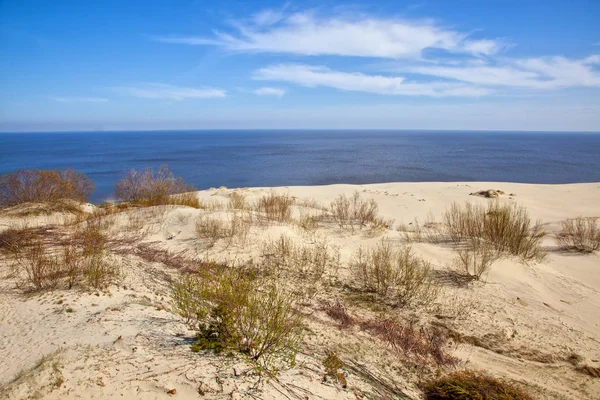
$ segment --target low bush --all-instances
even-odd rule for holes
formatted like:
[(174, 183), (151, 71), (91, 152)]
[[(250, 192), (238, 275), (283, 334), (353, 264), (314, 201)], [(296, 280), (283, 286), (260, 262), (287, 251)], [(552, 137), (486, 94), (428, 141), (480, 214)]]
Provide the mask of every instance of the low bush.
[(334, 302), (326, 301), (323, 302), (321, 308), (329, 317), (333, 319), (339, 323), (339, 327), (343, 329), (351, 327), (355, 322), (353, 317), (349, 313), (346, 306), (343, 302), (336, 298)]
[(448, 375), (425, 382), (422, 386), (423, 391), (426, 399), (431, 400), (469, 400), (473, 399), (490, 400), (533, 400), (532, 396), (512, 382), (492, 377), (482, 372), (476, 371), (466, 370), (452, 373)]
[(229, 196), (228, 210), (245, 210), (249, 208), (245, 195), (241, 193), (233, 191)]
[(410, 246), (395, 247), (391, 244), (382, 241), (373, 249), (366, 251), (361, 248), (355, 253), (355, 257), (350, 266), (354, 271), (363, 289), (375, 292), (382, 297), (392, 296), (400, 305), (406, 306), (416, 303), (429, 304), (434, 301), (437, 296), (439, 289), (435, 282), (431, 266), (429, 263), (415, 255)]
[(70, 169), (64, 170), (28, 170), (22, 169), (17, 171), (5, 174), (0, 177), (0, 207), (12, 206), (24, 203), (58, 203), (62, 200), (67, 199), (79, 202), (86, 202), (89, 196), (94, 191), (94, 184), (86, 175)]
[(279, 195), (274, 192), (272, 192), (264, 196), (259, 199), (256, 207), (257, 211), (264, 213), (268, 220), (280, 222), (288, 222), (291, 218), (292, 206), (294, 203), (294, 199), (288, 195)]
[(341, 228), (350, 228), (353, 232), (356, 225), (362, 228), (377, 220), (378, 206), (376, 202), (372, 199), (367, 201), (362, 199), (359, 192), (357, 190), (350, 199), (343, 194), (340, 195), (330, 203), (330, 214), (335, 223)]
[(194, 351), (207, 350), (221, 351), (227, 349), (236, 350), (252, 359), (260, 370), (275, 375), (281, 362), (293, 366), (301, 338), (302, 326), (302, 317), (293, 310), (293, 299), (274, 284), (253, 279), (242, 271), (226, 268), (215, 274), (205, 274), (188, 275), (173, 285), (173, 302), (175, 310), (191, 322), (198, 332), (197, 340), (193, 347)]
[(525, 260), (541, 260), (545, 255), (541, 248), (541, 242), (545, 234), (541, 227), (541, 223), (532, 224), (526, 209), (515, 204), (502, 205), (497, 201), (489, 202), (487, 207), (468, 203), (463, 208), (455, 202), (443, 215), (446, 235), (453, 241), (458, 242), (476, 239), (481, 239), (490, 243), (500, 252), (504, 252), (521, 257)]
[(413, 358), (420, 364), (449, 365), (454, 365), (457, 359), (446, 353), (445, 348), (447, 344), (447, 337), (440, 329), (436, 329), (421, 327), (417, 327), (414, 322), (402, 323), (394, 319), (376, 319), (368, 320), (361, 323), (361, 328), (366, 331), (378, 337), (390, 345), (393, 350), (400, 356), (408, 358)]
[(158, 169), (155, 175), (151, 167), (140, 170), (129, 170), (124, 178), (117, 182), (115, 186), (115, 196), (117, 200), (144, 206), (150, 206), (174, 204), (175, 205), (189, 205), (196, 208), (200, 208), (200, 203), (195, 194), (191, 193), (195, 190), (193, 186), (184, 183), (182, 177), (175, 177), (165, 164)]
[(600, 223), (598, 223), (599, 218), (587, 218), (579, 217), (575, 219), (569, 219), (562, 222), (562, 228), (555, 238), (559, 245), (564, 249), (583, 252), (592, 252), (600, 249)]
[(338, 383), (344, 388), (348, 387), (347, 386), (347, 382), (345, 374), (342, 370), (343, 364), (335, 352), (329, 351), (326, 357), (323, 361), (323, 365), (325, 370), (325, 379), (330, 378), (334, 380)]

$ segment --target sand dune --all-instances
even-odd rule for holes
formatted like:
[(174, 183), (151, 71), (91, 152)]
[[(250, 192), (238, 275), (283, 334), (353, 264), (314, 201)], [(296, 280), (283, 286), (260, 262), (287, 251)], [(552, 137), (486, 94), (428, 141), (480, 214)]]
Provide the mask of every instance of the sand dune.
[[(5, 255), (0, 265), (0, 395), (9, 399), (34, 398), (62, 399), (113, 398), (205, 398), (209, 399), (280, 398), (420, 398), (419, 381), (435, 374), (438, 367), (417, 368), (394, 352), (384, 342), (357, 326), (342, 330), (321, 308), (323, 302), (337, 298), (344, 299), (352, 316), (367, 318), (383, 313), (441, 329), (449, 335), (448, 352), (459, 359), (456, 367), (439, 367), (442, 373), (458, 368), (481, 369), (499, 377), (516, 380), (540, 399), (600, 399), (600, 380), (575, 370), (578, 365), (600, 366), (600, 253), (573, 253), (560, 250), (551, 235), (559, 231), (561, 220), (578, 217), (600, 217), (600, 183), (549, 185), (490, 182), (461, 183), (399, 183), (268, 188), (214, 189), (197, 192), (204, 204), (227, 204), (232, 192), (244, 194), (249, 203), (272, 191), (294, 196), (293, 217), (319, 212), (307, 199), (326, 206), (340, 194), (352, 195), (357, 190), (363, 198), (376, 200), (380, 217), (395, 220), (391, 229), (345, 231), (324, 221), (315, 232), (306, 232), (293, 223), (267, 223), (252, 226), (246, 240), (235, 241), (219, 240), (212, 247), (195, 235), (195, 221), (204, 214), (226, 219), (231, 215), (226, 211), (173, 206), (132, 209), (106, 217), (114, 220), (108, 229), (114, 237), (134, 236), (136, 243), (188, 257), (240, 262), (251, 259), (260, 261), (263, 242), (286, 235), (297, 243), (314, 243), (320, 240), (339, 250), (341, 265), (336, 284), (317, 282), (301, 307), (307, 328), (295, 366), (282, 370), (275, 379), (261, 379), (244, 357), (191, 352), (190, 348), (194, 335), (183, 319), (171, 311), (170, 281), (178, 278), (178, 270), (157, 260), (151, 261), (132, 249), (121, 248), (111, 256), (122, 272), (120, 281), (103, 290), (59, 289), (26, 295), (17, 286)], [(485, 204), (493, 200), (469, 195), (479, 190), (500, 189), (499, 203), (515, 203), (526, 207), (532, 219), (541, 221), (547, 234), (541, 243), (548, 256), (541, 262), (526, 262), (508, 255), (494, 262), (484, 281), (461, 286), (441, 282), (441, 294), (432, 306), (413, 308), (376, 307), (357, 298), (344, 284), (352, 277), (348, 265), (358, 247), (370, 248), (383, 241), (401, 245), (405, 236), (397, 227), (414, 228), (415, 221), (438, 220), (452, 202)], [(411, 243), (414, 251), (442, 272), (457, 256), (451, 245), (424, 241)], [(324, 379), (323, 359), (328, 350), (334, 350), (345, 364), (347, 387)], [(30, 226), (57, 223), (59, 216), (23, 217), (0, 214), (0, 231), (26, 220)]]

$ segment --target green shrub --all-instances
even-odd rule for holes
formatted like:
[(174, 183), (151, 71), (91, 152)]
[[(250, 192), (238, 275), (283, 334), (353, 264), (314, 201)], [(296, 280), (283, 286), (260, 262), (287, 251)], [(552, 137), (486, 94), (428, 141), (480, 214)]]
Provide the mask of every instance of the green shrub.
[(187, 193), (195, 190), (193, 186), (184, 183), (182, 177), (175, 177), (165, 164), (159, 167), (156, 176), (151, 168), (147, 168), (140, 170), (129, 170), (124, 178), (117, 182), (115, 186), (115, 196), (117, 200), (124, 201), (140, 205), (147, 206), (166, 205), (170, 204), (179, 205), (190, 205), (196, 208), (200, 208), (200, 203), (194, 193)]
[(198, 332), (194, 350), (214, 350), (218, 352), (227, 349), (236, 350), (246, 355), (255, 362), (259, 370), (272, 374), (276, 373), (280, 362), (293, 365), (300, 341), (302, 322), (301, 316), (294, 311), (292, 298), (274, 284), (255, 280), (242, 271), (231, 269), (225, 269), (215, 273), (205, 273), (185, 277), (173, 285), (174, 309), (191, 322)]
[(343, 368), (343, 364), (334, 351), (329, 351), (326, 357), (323, 361), (323, 365), (325, 370), (325, 379), (329, 378), (328, 377), (333, 379), (340, 384), (343, 388), (347, 388), (347, 382), (345, 374), (343, 371), (339, 371)]
[(598, 222), (599, 218), (587, 218), (579, 217), (575, 219), (569, 219), (562, 222), (562, 230), (555, 236), (556, 240), (561, 247), (565, 249), (583, 252), (592, 252), (600, 249), (600, 225)]
[(482, 372), (466, 370), (452, 373), (441, 378), (431, 380), (423, 384), (422, 387), (426, 399), (431, 400), (442, 400), (446, 399), (451, 400), (470, 400), (474, 399), (489, 400), (531, 400), (533, 397), (513, 383), (508, 381), (494, 378)]
[(28, 170), (22, 169), (17, 171), (5, 174), (0, 177), (0, 206), (4, 207), (16, 205), (29, 202), (36, 203), (56, 203), (61, 200), (68, 199), (80, 202), (86, 202), (89, 196), (94, 191), (94, 184), (86, 175), (70, 169), (64, 170)]

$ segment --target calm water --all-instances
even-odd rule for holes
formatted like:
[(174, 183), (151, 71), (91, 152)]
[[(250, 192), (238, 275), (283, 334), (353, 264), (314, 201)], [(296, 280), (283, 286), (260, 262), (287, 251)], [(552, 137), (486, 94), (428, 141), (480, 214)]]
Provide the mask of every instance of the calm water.
[(168, 164), (171, 170), (199, 188), (261, 186), (316, 185), (339, 183), (361, 184), (400, 181), (506, 181), (536, 183), (600, 182), (600, 134), (569, 133), (473, 132), (345, 131), (154, 131), (150, 132), (47, 133), (0, 134), (0, 173), (22, 168), (71, 168), (84, 172), (95, 181), (97, 189), (91, 201), (98, 202), (111, 197), (114, 184), (127, 169)]

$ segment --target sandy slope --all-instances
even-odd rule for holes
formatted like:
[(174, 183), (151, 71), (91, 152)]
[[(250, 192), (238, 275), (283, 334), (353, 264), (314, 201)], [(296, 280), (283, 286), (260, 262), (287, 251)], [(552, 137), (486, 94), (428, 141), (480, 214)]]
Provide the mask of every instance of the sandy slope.
[[(16, 289), (4, 259), (0, 272), (0, 384), (6, 385), (0, 394), (11, 399), (38, 397), (62, 399), (79, 398), (328, 398), (395, 397), (401, 392), (411, 398), (419, 398), (417, 384), (422, 373), (400, 361), (384, 344), (355, 328), (343, 332), (319, 308), (320, 300), (346, 296), (342, 289), (319, 285), (316, 294), (303, 309), (309, 329), (296, 367), (281, 372), (276, 380), (260, 380), (243, 359), (191, 353), (189, 346), (193, 334), (179, 317), (169, 312), (170, 306), (168, 280), (178, 272), (159, 263), (146, 261), (135, 255), (122, 252), (114, 256), (122, 270), (122, 280), (105, 291), (60, 290), (26, 296)], [(579, 363), (600, 366), (600, 254), (583, 255), (560, 252), (550, 235), (543, 241), (548, 254), (544, 262), (528, 264), (509, 257), (496, 261), (485, 283), (475, 283), (464, 289), (446, 284), (437, 305), (427, 310), (399, 311), (416, 315), (422, 321), (431, 321), (462, 340), (451, 348), (461, 367), (481, 369), (522, 382), (541, 398), (600, 399), (600, 380), (577, 372), (573, 365), (573, 355), (579, 356)], [(395, 219), (394, 229), (369, 236), (363, 231), (341, 231), (329, 223), (310, 236), (294, 225), (280, 224), (252, 228), (247, 242), (209, 246), (199, 241), (194, 234), (195, 218), (206, 213), (226, 217), (226, 211), (210, 211), (171, 206), (129, 211), (115, 216), (114, 235), (136, 230), (141, 241), (163, 249), (211, 258), (241, 260), (259, 256), (261, 242), (284, 233), (296, 241), (309, 243), (319, 237), (340, 248), (342, 267), (339, 273), (342, 279), (350, 275), (346, 264), (359, 246), (372, 246), (383, 238), (400, 243), (402, 234), (395, 227), (432, 216), (437, 219), (452, 202), (486, 202), (490, 200), (468, 195), (473, 191), (494, 188), (505, 192), (500, 202), (515, 202), (526, 207), (533, 219), (541, 219), (547, 232), (557, 232), (562, 219), (580, 216), (600, 217), (600, 184), (543, 185), (479, 183), (401, 183), (275, 188), (299, 199), (313, 199), (325, 205), (341, 193), (351, 194), (357, 189), (363, 197), (377, 200), (381, 217)], [(335, 349), (347, 365), (348, 388), (324, 381), (322, 361), (327, 349)], [(445, 244), (414, 243), (415, 250), (442, 271), (454, 259), (454, 251)], [(221, 188), (197, 193), (206, 202), (226, 203), (232, 190)], [(270, 188), (236, 189), (253, 200), (269, 192)], [(347, 300), (352, 313), (360, 315), (371, 312), (360, 303)], [(20, 222), (17, 217), (0, 216), (0, 228)], [(13, 383), (7, 384), (22, 370), (28, 371)], [(296, 206), (294, 214), (312, 210)], [(40, 223), (39, 218), (29, 224), (48, 223), (48, 217)], [(176, 395), (166, 393), (176, 388)]]

